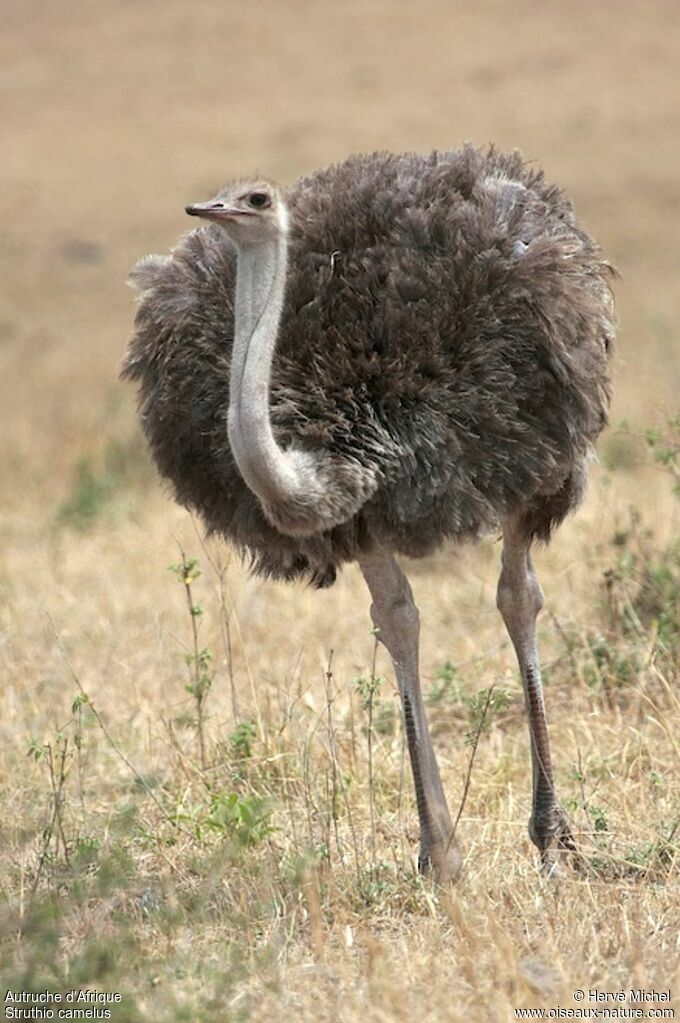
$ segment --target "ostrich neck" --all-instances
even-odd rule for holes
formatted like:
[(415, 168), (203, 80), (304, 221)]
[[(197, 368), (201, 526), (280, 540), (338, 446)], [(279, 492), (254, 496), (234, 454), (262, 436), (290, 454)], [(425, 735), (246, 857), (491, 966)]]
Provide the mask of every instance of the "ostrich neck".
[(272, 363), (283, 310), (287, 260), (287, 237), (283, 233), (275, 239), (238, 251), (236, 281), (234, 342), (232, 356), (228, 429), (231, 450), (244, 482), (259, 500), (265, 517), (282, 533), (294, 536), (307, 536), (327, 530), (350, 519), (375, 492), (379, 484), (379, 476), (373, 467), (366, 468), (356, 459), (340, 459), (323, 450), (311, 451), (292, 446), (284, 450), (276, 442), (270, 422), (270, 383)]
[(238, 252), (235, 304), (235, 330), (230, 384), (229, 437), (231, 448), (240, 472), (249, 489), (267, 506), (274, 508), (291, 500), (298, 501), (303, 484), (292, 453), (284, 451), (278, 446), (272, 431), (269, 412), (269, 401), (271, 368), (283, 307), (287, 258), (286, 236), (282, 236)]

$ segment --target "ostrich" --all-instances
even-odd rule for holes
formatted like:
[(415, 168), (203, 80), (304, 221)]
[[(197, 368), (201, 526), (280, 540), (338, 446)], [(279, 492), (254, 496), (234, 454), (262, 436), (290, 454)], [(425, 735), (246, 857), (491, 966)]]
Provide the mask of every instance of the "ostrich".
[(536, 618), (543, 601), (530, 554), (533, 541), (545, 540), (582, 497), (591, 445), (605, 424), (610, 395), (608, 364), (614, 336), (609, 264), (575, 217), (568, 199), (519, 156), (468, 147), (426, 155), (377, 153), (357, 156), (303, 178), (285, 191), (265, 179), (230, 183), (213, 201), (189, 205), (185, 212), (210, 222), (187, 234), (169, 256), (148, 256), (135, 266), (130, 280), (142, 293), (121, 375), (138, 382), (140, 419), (159, 472), (172, 482), (177, 500), (199, 512), (208, 530), (225, 537), (250, 558), (254, 572), (275, 580), (305, 578), (318, 588), (331, 585), (341, 564), (357, 560), (370, 592), (372, 621), (392, 660), (400, 694), (420, 825), (419, 868), (442, 881), (456, 879), (461, 861), (432, 743), (419, 682), (419, 616), (408, 581), (394, 554), (423, 557), (447, 540), (462, 541), (499, 529), (504, 540), (497, 602), (517, 655), (528, 715), (534, 784), (529, 834), (547, 868), (554, 866), (556, 850), (572, 847), (567, 821), (555, 792), (536, 639)]

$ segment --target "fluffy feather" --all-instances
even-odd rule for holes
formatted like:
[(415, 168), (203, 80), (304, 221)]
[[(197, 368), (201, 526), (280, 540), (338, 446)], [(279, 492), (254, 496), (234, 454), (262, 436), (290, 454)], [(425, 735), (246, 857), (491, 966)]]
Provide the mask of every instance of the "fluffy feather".
[(582, 497), (590, 447), (605, 424), (610, 394), (608, 366), (614, 335), (609, 264), (575, 218), (569, 200), (518, 156), (466, 148), (424, 156), (381, 153), (353, 158), (299, 180), (284, 195), (290, 212), (289, 264), (285, 304), (273, 367), (270, 416), (278, 443), (306, 450), (325, 450), (360, 468), (371, 495), (352, 519), (317, 536), (298, 538), (282, 535), (267, 520), (237, 471), (227, 440), (227, 421), (236, 257), (221, 229), (212, 225), (190, 232), (169, 257), (149, 256), (136, 265), (130, 279), (142, 294), (121, 375), (139, 383), (140, 418), (160, 473), (172, 482), (178, 501), (199, 512), (208, 527), (251, 556), (255, 571), (273, 578), (309, 577), (319, 587), (333, 583), (337, 566), (378, 545), (412, 556), (423, 556), (446, 539), (470, 539), (490, 530), (509, 512), (521, 512), (527, 534), (544, 539)]

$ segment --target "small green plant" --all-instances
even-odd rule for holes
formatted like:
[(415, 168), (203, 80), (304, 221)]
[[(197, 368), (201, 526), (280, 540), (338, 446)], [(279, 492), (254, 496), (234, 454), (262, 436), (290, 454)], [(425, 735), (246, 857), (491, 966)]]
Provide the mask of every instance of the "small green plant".
[(675, 837), (680, 822), (676, 820), (667, 830), (667, 834), (661, 834), (656, 839), (629, 847), (625, 854), (625, 861), (643, 869), (646, 876), (654, 876), (661, 880), (672, 870), (677, 862), (678, 846)]
[(609, 832), (609, 825), (603, 809), (597, 805), (590, 804), (588, 807), (588, 811), (593, 823), (594, 830), (597, 832)]
[[(604, 572), (605, 603), (612, 633), (630, 641), (644, 640), (647, 646), (650, 637), (663, 653), (673, 656), (680, 646), (680, 542), (674, 540), (661, 552), (650, 543), (650, 532), (641, 528), (638, 516), (632, 515), (630, 530), (618, 532), (612, 540), (618, 554), (616, 564)], [(590, 645), (596, 667), (609, 667), (614, 675), (627, 682), (640, 670), (636, 658), (612, 651), (605, 640), (598, 638)]]
[(361, 699), (363, 709), (368, 713), (367, 733), (368, 743), (368, 772), (369, 794), (369, 809), (371, 824), (371, 840), (373, 859), (373, 863), (375, 867), (376, 833), (374, 779), (374, 752), (373, 748), (374, 732), (374, 714), (376, 705), (380, 699), (380, 689), (383, 681), (382, 677), (376, 675), (376, 664), (378, 644), (378, 635), (377, 630), (373, 629), (374, 643), (370, 674), (366, 676), (359, 676), (354, 679), (355, 688)]
[(41, 742), (34, 737), (28, 741), (27, 756), (37, 763), (45, 765), (50, 787), (50, 806), (49, 819), (42, 832), (41, 848), (32, 890), (34, 894), (47, 867), (61, 864), (73, 871), (95, 860), (99, 847), (98, 842), (89, 836), (79, 834), (79, 825), (72, 820), (67, 799), (67, 784), (75, 765), (80, 805), (84, 809), (81, 753), (83, 744), (83, 711), (89, 707), (89, 697), (82, 691), (75, 698), (71, 706), (72, 717), (48, 742)]
[(235, 729), (229, 738), (229, 746), (234, 756), (241, 760), (247, 760), (252, 757), (253, 749), (253, 744), (256, 734), (256, 723), (250, 719), (239, 722)]
[[(606, 616), (606, 628), (587, 637), (585, 644), (577, 642), (569, 646), (571, 659), (577, 658), (579, 649), (584, 650), (583, 677), (590, 685), (601, 686), (610, 700), (614, 689), (638, 682), (647, 665), (653, 662), (657, 669), (672, 676), (675, 672), (680, 645), (680, 542), (674, 537), (661, 548), (654, 541), (654, 529), (643, 522), (640, 512), (632, 507), (627, 526), (617, 528), (610, 541), (615, 553), (614, 561), (603, 573), (603, 603)], [(642, 438), (654, 463), (670, 476), (675, 494), (680, 497), (680, 413), (667, 419), (666, 429), (648, 429)]]
[(213, 654), (209, 648), (199, 646), (198, 620), (203, 616), (203, 609), (194, 599), (192, 584), (202, 575), (198, 560), (194, 558), (187, 558), (184, 551), (180, 549), (181, 561), (170, 565), (169, 570), (173, 572), (184, 589), (191, 626), (192, 646), (191, 651), (184, 656), (190, 675), (190, 681), (184, 688), (194, 697), (197, 715), (197, 731), (201, 769), (205, 770), (207, 766), (205, 736), (205, 703), (214, 678), (214, 673), (211, 669)]
[[(438, 669), (435, 681), (428, 691), (426, 701), (433, 709), (441, 707), (460, 708), (464, 711), (468, 725), (466, 736), (466, 744), (471, 746), (475, 736), (487, 731), (491, 726), (511, 704), (516, 696), (506, 687), (497, 685), (479, 690), (473, 693), (467, 693), (454, 665), (448, 660)], [(478, 727), (482, 724), (481, 733)]]
[(186, 691), (194, 697), (200, 710), (212, 683), (213, 674), (210, 670), (213, 654), (209, 648), (201, 648), (197, 653), (187, 654), (185, 660), (193, 675), (192, 681), (185, 686)]
[(483, 688), (472, 695), (463, 697), (467, 712), (469, 729), (465, 737), (466, 745), (473, 745), (482, 733), (488, 731), (491, 725), (512, 702), (513, 697), (507, 688), (495, 685), (491, 687)]
[(364, 906), (373, 906), (380, 903), (386, 896), (394, 885), (394, 881), (391, 870), (388, 864), (383, 862), (373, 863), (370, 868), (366, 868), (361, 872), (358, 885), (360, 899)]
[(329, 849), (325, 843), (320, 842), (301, 853), (289, 853), (282, 858), (279, 867), (281, 878), (287, 884), (293, 887), (298, 888), (303, 885), (311, 873), (322, 865), (329, 862)]
[[(168, 570), (174, 573), (182, 584), (188, 587), (202, 575), (199, 563), (196, 558), (187, 558), (183, 550), (181, 550), (182, 561), (168, 565)], [(202, 612), (201, 608), (192, 603), (190, 606), (190, 613), (196, 616), (200, 616)]]
[(446, 704), (456, 704), (462, 702), (462, 687), (455, 667), (448, 659), (437, 671), (435, 678), (426, 695), (426, 703), (430, 706), (435, 707)]
[(99, 839), (94, 836), (86, 835), (81, 835), (75, 841), (72, 853), (72, 863), (75, 868), (80, 870), (89, 867), (97, 862), (101, 847), (101, 843)]
[(371, 674), (370, 676), (356, 676), (353, 681), (355, 688), (361, 700), (362, 707), (370, 715), (380, 701), (380, 692), (383, 681), (382, 677)]
[(209, 814), (205, 822), (206, 826), (231, 838), (241, 847), (249, 847), (260, 843), (274, 831), (271, 821), (273, 810), (271, 800), (255, 795), (247, 796), (234, 793), (216, 793), (211, 798)]
[(627, 685), (635, 681), (640, 666), (637, 654), (634, 649), (625, 649), (600, 634), (596, 634), (587, 638), (586, 648), (590, 656), (584, 667), (584, 677), (590, 686), (596, 687), (602, 685), (606, 687)]
[(49, 778), (51, 798), (50, 818), (42, 833), (42, 845), (32, 890), (34, 894), (47, 863), (58, 861), (61, 855), (68, 866), (71, 849), (71, 844), (67, 837), (67, 829), (65, 819), (65, 798), (66, 780), (72, 766), (74, 754), (69, 736), (63, 729), (57, 732), (54, 742), (41, 744), (34, 738), (30, 739), (27, 755), (37, 762), (46, 764)]
[(666, 469), (674, 480), (674, 493), (680, 497), (680, 411), (674, 415), (667, 417), (667, 426), (665, 431), (658, 429), (648, 429), (645, 433), (645, 440), (655, 462)]

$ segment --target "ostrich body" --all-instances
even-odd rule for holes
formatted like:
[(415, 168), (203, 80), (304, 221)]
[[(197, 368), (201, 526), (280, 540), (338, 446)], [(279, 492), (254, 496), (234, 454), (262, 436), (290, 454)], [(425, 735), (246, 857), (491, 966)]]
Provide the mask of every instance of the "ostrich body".
[(570, 842), (565, 817), (555, 795), (535, 633), (542, 597), (529, 554), (533, 539), (545, 539), (581, 498), (591, 445), (605, 423), (609, 399), (608, 364), (613, 336), (610, 267), (576, 220), (566, 197), (516, 155), (467, 148), (425, 156), (380, 154), (358, 156), (302, 179), (284, 193), (267, 181), (236, 181), (210, 202), (187, 207), (187, 212), (214, 222), (188, 234), (169, 257), (150, 256), (135, 266), (131, 280), (143, 292), (122, 374), (140, 383), (140, 418), (158, 468), (173, 484), (178, 501), (199, 511), (208, 527), (251, 556), (254, 571), (276, 580), (306, 577), (319, 587), (331, 585), (340, 564), (358, 560), (372, 596), (371, 616), (394, 664), (401, 697), (421, 828), (420, 866), (443, 880), (457, 876), (460, 860), (430, 736), (418, 679), (418, 614), (408, 582), (393, 555), (424, 556), (448, 539), (465, 541), (500, 527), (504, 545), (497, 601), (518, 657), (529, 717), (533, 770), (533, 803), (529, 832), (547, 864), (551, 848)]

